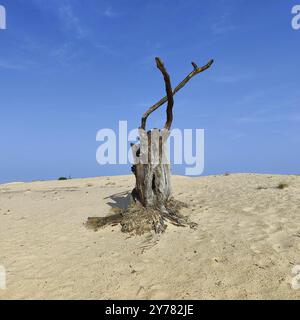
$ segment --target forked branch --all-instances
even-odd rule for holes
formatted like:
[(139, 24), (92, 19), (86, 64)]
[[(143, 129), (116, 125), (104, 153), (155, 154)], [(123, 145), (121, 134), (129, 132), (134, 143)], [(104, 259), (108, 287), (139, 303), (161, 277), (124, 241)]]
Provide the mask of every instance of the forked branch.
[[(177, 87), (173, 90), (172, 95), (173, 96), (180, 90), (196, 75), (210, 68), (214, 61), (215, 60), (210, 60), (207, 64), (202, 67), (198, 67), (196, 63), (192, 62), (194, 69), (183, 81), (179, 83)], [(160, 107), (165, 103), (168, 101), (168, 96), (166, 96), (163, 98), (155, 104), (150, 108), (143, 115), (141, 123), (141, 129), (145, 130), (146, 126), (146, 122), (149, 115)], [(166, 126), (168, 122), (169, 121), (167, 121)]]

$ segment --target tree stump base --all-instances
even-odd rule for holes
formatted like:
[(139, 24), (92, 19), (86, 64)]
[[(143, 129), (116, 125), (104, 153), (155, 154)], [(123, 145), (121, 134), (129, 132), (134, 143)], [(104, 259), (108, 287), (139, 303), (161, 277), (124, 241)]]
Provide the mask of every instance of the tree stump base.
[(146, 208), (138, 202), (132, 201), (126, 210), (119, 209), (120, 212), (108, 217), (89, 217), (85, 225), (90, 229), (96, 231), (107, 226), (115, 226), (120, 224), (122, 232), (134, 235), (142, 235), (151, 232), (158, 234), (164, 233), (167, 227), (166, 221), (180, 227), (187, 227), (194, 228), (198, 225), (196, 223), (190, 222), (188, 218), (180, 214), (180, 209), (188, 206), (184, 203), (176, 200), (172, 198), (166, 203), (164, 212), (154, 208)]

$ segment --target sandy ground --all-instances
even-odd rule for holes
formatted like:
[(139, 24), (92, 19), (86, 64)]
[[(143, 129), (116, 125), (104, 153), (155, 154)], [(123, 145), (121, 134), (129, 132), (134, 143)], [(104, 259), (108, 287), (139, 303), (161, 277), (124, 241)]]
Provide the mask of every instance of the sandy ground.
[[(97, 232), (86, 229), (84, 223), (89, 216), (105, 216), (111, 214), (111, 207), (126, 205), (125, 195), (133, 188), (133, 176), (107, 177), (62, 181), (19, 183), (0, 185), (0, 264), (6, 268), (7, 278), (7, 290), (0, 290), (0, 299), (285, 299), (300, 299), (300, 290), (291, 289), (292, 267), (300, 263), (300, 176), (279, 176), (247, 174), (239, 175), (202, 177), (198, 178), (173, 177), (173, 191), (176, 198), (189, 203), (189, 208), (184, 210), (198, 226), (196, 230), (169, 225), (165, 234), (159, 236), (151, 235), (132, 237), (121, 233), (119, 226), (106, 228)], [(280, 182), (288, 183), (288, 187), (282, 190), (276, 188)]]

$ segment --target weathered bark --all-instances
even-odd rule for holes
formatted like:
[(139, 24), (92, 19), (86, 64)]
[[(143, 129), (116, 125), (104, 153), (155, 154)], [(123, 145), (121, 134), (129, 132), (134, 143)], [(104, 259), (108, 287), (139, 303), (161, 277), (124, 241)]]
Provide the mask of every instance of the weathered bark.
[(146, 133), (142, 130), (140, 130), (140, 146), (133, 148), (134, 155), (137, 163), (131, 168), (136, 178), (136, 186), (133, 192), (133, 196), (134, 200), (138, 201), (145, 207), (151, 207), (163, 211), (165, 210), (165, 205), (169, 199), (171, 194), (171, 180), (170, 166), (166, 152), (166, 142), (169, 135), (169, 130), (163, 129), (161, 130), (155, 129)]

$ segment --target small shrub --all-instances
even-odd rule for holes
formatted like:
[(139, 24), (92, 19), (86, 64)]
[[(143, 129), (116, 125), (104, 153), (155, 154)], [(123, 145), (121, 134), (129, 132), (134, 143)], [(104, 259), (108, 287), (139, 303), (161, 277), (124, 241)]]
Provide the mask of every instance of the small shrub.
[(58, 180), (60, 181), (64, 181), (69, 179), (65, 177), (64, 177), (59, 177)]
[(279, 183), (277, 187), (277, 189), (282, 189), (280, 190), (287, 188), (289, 185), (286, 183)]

